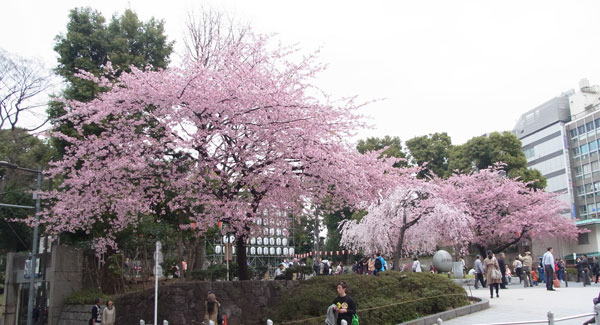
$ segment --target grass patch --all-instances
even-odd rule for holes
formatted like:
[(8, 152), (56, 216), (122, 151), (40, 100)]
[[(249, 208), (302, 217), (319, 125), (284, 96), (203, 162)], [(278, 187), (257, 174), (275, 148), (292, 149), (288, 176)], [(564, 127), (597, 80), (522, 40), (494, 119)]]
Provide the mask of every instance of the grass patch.
[(69, 296), (65, 300), (65, 304), (70, 305), (91, 305), (95, 304), (95, 299), (100, 298), (104, 303), (112, 298), (111, 296), (102, 293), (97, 289), (81, 289), (83, 290), (76, 291)]
[(350, 288), (349, 294), (358, 305), (359, 315), (361, 324), (393, 324), (444, 311), (469, 304), (465, 290), (444, 276), (429, 273), (395, 272), (385, 272), (378, 276), (355, 275), (325, 276), (314, 277), (301, 283), (294, 291), (283, 295), (279, 303), (268, 312), (270, 318), (276, 323), (295, 321), (316, 317), (317, 319), (303, 321), (296, 324), (322, 324), (325, 316), (326, 310), (336, 296), (336, 284), (340, 281), (346, 281)]

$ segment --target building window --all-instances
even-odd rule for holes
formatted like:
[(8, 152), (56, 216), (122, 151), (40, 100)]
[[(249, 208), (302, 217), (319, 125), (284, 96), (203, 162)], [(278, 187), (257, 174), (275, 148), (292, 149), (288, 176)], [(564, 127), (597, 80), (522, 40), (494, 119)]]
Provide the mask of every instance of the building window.
[(577, 134), (577, 130), (576, 129), (573, 129), (569, 130), (570, 137), (572, 138), (576, 138)]
[(524, 150), (524, 155), (525, 153), (526, 159), (530, 160), (529, 159), (534, 157), (535, 155), (535, 153), (534, 148), (528, 148)]
[(580, 152), (580, 148), (579, 147), (575, 147), (573, 150), (573, 153), (574, 157), (575, 157), (579, 156)]
[(589, 233), (582, 233), (578, 234), (578, 245), (588, 245), (589, 243)]
[(593, 152), (597, 151), (598, 147), (598, 143), (595, 141), (589, 143), (589, 148), (591, 152)]
[(587, 174), (591, 173), (591, 166), (590, 164), (586, 164), (582, 166), (583, 168), (583, 174)]
[(581, 126), (579, 126), (578, 129), (578, 134), (580, 135), (584, 135), (586, 133), (585, 126), (583, 125)]
[[(593, 193), (594, 189), (593, 191), (593, 185), (592, 183), (588, 183), (584, 185), (586, 186), (585, 187), (586, 193)], [(587, 211), (590, 212), (591, 212), (592, 209), (589, 208), (589, 204), (588, 207)]]
[(583, 196), (585, 193), (585, 189), (583, 185), (579, 185), (581, 186), (577, 186), (577, 193), (579, 196)]
[(592, 172), (595, 172), (599, 170), (600, 163), (597, 161), (593, 161), (592, 163), (591, 161), (591, 166)]
[(583, 155), (585, 155), (589, 153), (589, 148), (588, 144), (585, 144), (580, 146), (580, 153)]
[(594, 122), (589, 122), (585, 124), (587, 125), (586, 126), (587, 132), (593, 131), (594, 129)]

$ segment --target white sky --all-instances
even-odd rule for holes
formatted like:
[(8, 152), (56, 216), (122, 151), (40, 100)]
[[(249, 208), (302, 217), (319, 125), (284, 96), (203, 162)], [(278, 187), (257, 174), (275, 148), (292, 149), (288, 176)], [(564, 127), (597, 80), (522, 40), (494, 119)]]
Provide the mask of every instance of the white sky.
[(386, 100), (370, 104), (365, 111), (375, 128), (360, 133), (361, 137), (389, 135), (400, 136), (403, 141), (415, 136), (436, 132), (448, 132), (455, 143), (462, 143), (471, 137), (498, 130), (510, 130), (521, 114), (571, 88), (576, 88), (579, 80), (586, 76), (592, 84), (600, 83), (600, 1), (460, 1), (456, 0), (424, 1), (281, 1), (235, 0), (205, 1), (174, 0), (162, 1), (134, 0), (72, 1), (21, 0), (4, 2), (0, 6), (0, 47), (19, 55), (40, 58), (51, 68), (57, 63), (52, 49), (55, 35), (65, 32), (69, 9), (78, 6), (90, 6), (101, 11), (107, 18), (129, 7), (145, 20), (152, 16), (165, 20), (168, 37), (176, 42), (176, 51), (182, 52), (183, 21), (187, 10), (206, 2), (252, 24), (258, 32), (273, 33), (285, 44), (296, 43), (308, 52), (321, 48), (321, 61), (329, 64), (329, 69), (318, 77), (317, 84), (334, 96), (342, 97), (356, 95), (364, 101), (381, 98)]

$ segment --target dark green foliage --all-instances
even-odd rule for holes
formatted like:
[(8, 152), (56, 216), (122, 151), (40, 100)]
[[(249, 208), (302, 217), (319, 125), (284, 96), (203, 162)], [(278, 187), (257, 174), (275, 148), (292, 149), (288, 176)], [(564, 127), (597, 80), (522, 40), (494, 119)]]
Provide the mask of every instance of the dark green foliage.
[[(17, 128), (13, 130), (6, 129), (0, 130), (0, 161), (7, 161), (19, 166), (33, 169), (40, 168), (44, 169), (48, 163), (55, 155), (54, 149), (45, 141), (28, 134), (24, 129)], [(8, 219), (22, 219), (32, 215), (34, 211), (28, 209), (0, 207), (0, 252), (9, 251), (22, 251), (30, 249), (31, 241), (31, 228), (20, 222), (12, 222)], [(17, 205), (34, 206), (35, 202), (32, 197), (32, 191), (36, 186), (35, 174), (7, 168), (0, 168), (0, 202)]]
[(425, 166), (425, 170), (422, 172), (423, 176), (431, 176), (436, 175), (443, 178), (449, 176), (450, 174), (448, 167), (449, 159), (449, 153), (452, 146), (451, 139), (446, 133), (436, 133), (413, 138), (407, 141), (406, 145), (409, 150), (411, 163), (420, 166)]
[(538, 189), (543, 189), (546, 185), (546, 181), (539, 171), (535, 170), (527, 170), (527, 161), (522, 149), (520, 140), (513, 134), (509, 132), (494, 132), (490, 134), (473, 138), (464, 144), (453, 147), (450, 153), (449, 169), (452, 171), (465, 172), (470, 172), (476, 169), (484, 169), (497, 163), (502, 163), (506, 165), (505, 169), (511, 178), (518, 178), (522, 181), (527, 182), (532, 182), (532, 187)]
[[(326, 310), (336, 296), (336, 286), (339, 281), (346, 281), (349, 285), (349, 294), (358, 305), (359, 315), (361, 324), (396, 324), (426, 315), (440, 312), (469, 304), (464, 289), (443, 276), (429, 273), (403, 273), (390, 271), (384, 273), (380, 276), (351, 275), (333, 276), (319, 276), (301, 282), (292, 294), (283, 295), (280, 302), (269, 311), (270, 318), (276, 323), (317, 317), (317, 319), (302, 322), (302, 324), (323, 324)], [(388, 306), (382, 308), (366, 310), (378, 306)], [(418, 300), (414, 302), (403, 304), (397, 303)], [(437, 297), (430, 299), (422, 298)]]
[(91, 305), (95, 304), (95, 300), (98, 298), (102, 299), (103, 303), (104, 303), (112, 298), (108, 295), (104, 294), (97, 289), (83, 289), (73, 293), (65, 299), (65, 305)]
[[(66, 83), (62, 96), (67, 99), (86, 102), (92, 100), (101, 92), (107, 90), (88, 80), (82, 79), (77, 76), (78, 71), (87, 71), (98, 77), (102, 76), (112, 79), (119, 76), (122, 72), (130, 71), (132, 66), (142, 69), (150, 68), (155, 69), (166, 68), (169, 62), (169, 57), (173, 50), (173, 42), (168, 42), (164, 30), (164, 22), (152, 18), (146, 22), (141, 21), (133, 11), (127, 9), (121, 16), (113, 16), (109, 24), (99, 11), (88, 8), (75, 8), (70, 11), (66, 34), (57, 35), (54, 49), (58, 56), (58, 66), (54, 71), (65, 79)], [(48, 109), (48, 114), (53, 122), (55, 128), (70, 136), (76, 136), (75, 131), (70, 123), (58, 120), (67, 112), (62, 102), (52, 101)], [(53, 140), (61, 155), (68, 144), (62, 140), (54, 139)], [(91, 125), (86, 127), (85, 132), (89, 134), (96, 134), (102, 130), (98, 126)], [(107, 74), (104, 70), (109, 60), (112, 64), (114, 73)]]
[(382, 138), (371, 137), (364, 140), (360, 140), (357, 145), (357, 149), (362, 155), (363, 153), (385, 149), (381, 154), (381, 157), (390, 158), (392, 157), (397, 158), (401, 158), (402, 160), (395, 163), (393, 167), (406, 167), (407, 165), (405, 152), (402, 149), (402, 145), (401, 141), (399, 137), (394, 137), (386, 136)]

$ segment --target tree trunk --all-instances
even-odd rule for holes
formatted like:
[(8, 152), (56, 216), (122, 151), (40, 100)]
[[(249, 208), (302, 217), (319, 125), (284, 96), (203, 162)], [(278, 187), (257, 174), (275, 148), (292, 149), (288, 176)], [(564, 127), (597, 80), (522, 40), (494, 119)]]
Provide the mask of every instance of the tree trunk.
[(479, 252), (479, 253), (482, 258), (483, 259), (487, 257), (486, 251), (486, 247), (483, 246), (479, 244), (475, 244), (476, 247)]
[(206, 237), (204, 236), (200, 236), (202, 237), (198, 238), (199, 243), (198, 252), (198, 259), (197, 264), (199, 264), (199, 269), (201, 270), (205, 270), (207, 269), (206, 256)]
[(393, 270), (400, 271), (401, 258), (406, 229), (403, 227), (401, 228), (400, 237), (396, 245), (396, 247), (393, 260), (394, 264), (393, 266)]
[(246, 246), (245, 239), (246, 241), (246, 235), (238, 236), (236, 240), (236, 258), (238, 266), (238, 274), (239, 280), (250, 280), (249, 272), (247, 263)]

